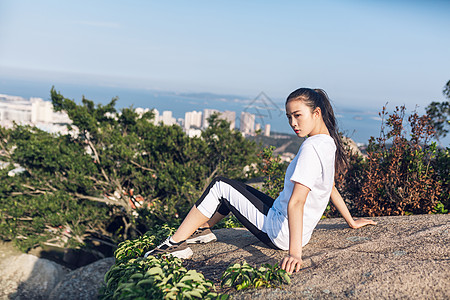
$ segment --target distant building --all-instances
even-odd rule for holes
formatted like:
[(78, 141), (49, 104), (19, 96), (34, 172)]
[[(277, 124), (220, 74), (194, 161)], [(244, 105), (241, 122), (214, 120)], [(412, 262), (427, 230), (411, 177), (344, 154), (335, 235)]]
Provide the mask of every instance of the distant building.
[(220, 114), (220, 118), (225, 120), (229, 122), (230, 124), (230, 130), (236, 129), (235, 128), (235, 126), (236, 112), (232, 111), (225, 111)]
[(65, 124), (69, 124), (72, 123), (67, 114), (63, 112), (54, 112), (52, 103), (49, 101), (45, 101), (41, 98), (31, 98), (28, 100), (21, 97), (0, 94), (0, 125), (6, 127), (12, 127), (14, 122), (18, 124), (27, 125), (33, 125), (50, 132), (66, 132), (67, 130)]
[(51, 102), (49, 101), (44, 101), (43, 99), (39, 98), (30, 98), (31, 106), (31, 122), (34, 123), (42, 122), (45, 123), (51, 123), (53, 120), (53, 106)]
[(219, 111), (215, 109), (204, 109), (203, 114), (202, 128), (205, 129), (209, 126), (208, 119), (209, 117), (215, 113), (219, 113)]
[(136, 113), (141, 117), (146, 113), (150, 111), (150, 109), (148, 108), (141, 108), (139, 107), (135, 109), (135, 113)]
[(160, 120), (162, 121), (164, 125), (166, 125), (170, 126), (176, 124), (176, 120), (172, 115), (172, 111), (163, 111), (163, 113)]
[(245, 135), (250, 135), (254, 134), (255, 130), (254, 131), (255, 123), (255, 115), (247, 112), (241, 112), (240, 129), (241, 132)]
[(190, 138), (197, 137), (201, 137), (201, 132), (203, 132), (199, 129), (198, 129), (191, 128), (187, 130), (186, 133)]
[(259, 131), (260, 129), (261, 131), (261, 124), (260, 123), (256, 123), (255, 126), (255, 132)]
[(201, 128), (202, 122), (202, 112), (200, 111), (193, 111), (191, 112), (187, 112), (185, 113), (184, 126), (185, 130), (187, 130), (191, 128), (197, 128), (197, 129)]
[(264, 132), (264, 136), (270, 137), (268, 136), (270, 136), (271, 126), (270, 124), (266, 124), (265, 127)]
[(4, 95), (0, 95), (0, 121), (3, 125), (9, 121), (11, 122), (14, 121), (18, 123), (31, 123), (32, 119), (32, 102), (23, 98), (19, 97)]
[(153, 117), (154, 123), (154, 125), (159, 125), (160, 119), (160, 115), (158, 110), (154, 108), (153, 110), (152, 110), (154, 114), (154, 119)]

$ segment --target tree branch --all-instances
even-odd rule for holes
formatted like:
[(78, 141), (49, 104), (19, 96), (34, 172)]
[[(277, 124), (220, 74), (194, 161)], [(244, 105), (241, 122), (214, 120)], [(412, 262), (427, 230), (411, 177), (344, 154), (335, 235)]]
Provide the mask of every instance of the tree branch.
[(37, 190), (33, 190), (35, 191), (27, 192), (11, 192), (11, 196), (26, 195), (30, 195), (45, 194), (50, 193), (52, 192)]
[(106, 180), (107, 181), (109, 182), (110, 181), (106, 173), (102, 167), (101, 166), (99, 157), (97, 152), (93, 144), (90, 140), (91, 139), (87, 138), (88, 143), (91, 148), (93, 152), (97, 163), (99, 164), (101, 171), (102, 174)]
[(14, 219), (22, 221), (31, 221), (34, 219), (30, 217), (21, 217), (17, 218), (9, 215), (4, 216), (5, 219)]
[(152, 172), (155, 172), (155, 170), (150, 168), (145, 167), (133, 161), (130, 161), (131, 163), (135, 165), (144, 170)]
[(105, 203), (110, 205), (121, 206), (125, 207), (125, 205), (119, 201), (110, 200), (106, 198), (102, 198), (91, 196), (84, 195), (77, 193), (73, 194), (77, 197), (81, 199), (89, 200), (97, 202)]

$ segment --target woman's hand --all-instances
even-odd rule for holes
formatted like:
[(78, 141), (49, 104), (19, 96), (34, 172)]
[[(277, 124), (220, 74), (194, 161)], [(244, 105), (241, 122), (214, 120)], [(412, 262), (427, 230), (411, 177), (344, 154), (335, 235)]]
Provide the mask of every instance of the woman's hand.
[(359, 219), (354, 219), (354, 221), (349, 226), (354, 229), (357, 229), (367, 225), (377, 225), (377, 222), (376, 222), (372, 220), (361, 218), (357, 218)]
[(281, 263), (281, 268), (283, 269), (290, 274), (294, 273), (292, 272), (297, 272), (300, 270), (302, 262), (302, 260), (300, 256), (289, 255), (284, 258), (283, 259)]

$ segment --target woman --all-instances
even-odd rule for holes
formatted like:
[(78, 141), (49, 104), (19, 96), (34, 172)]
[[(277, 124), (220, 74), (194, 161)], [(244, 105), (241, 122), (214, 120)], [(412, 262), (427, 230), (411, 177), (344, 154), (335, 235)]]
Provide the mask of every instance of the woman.
[(269, 247), (289, 251), (280, 266), (289, 273), (300, 271), (302, 260), (302, 247), (307, 244), (330, 199), (351, 228), (359, 228), (369, 224), (376, 225), (374, 221), (366, 219), (353, 219), (334, 184), (334, 174), (343, 171), (347, 163), (342, 143), (338, 133), (334, 113), (327, 95), (322, 89), (300, 88), (289, 95), (286, 101), (286, 115), (293, 130), (300, 137), (308, 137), (301, 145), (298, 153), (286, 170), (284, 189), (275, 200), (255, 189), (240, 182), (220, 177), (214, 179), (191, 210), (175, 233), (154, 250), (147, 252), (145, 256), (166, 253), (182, 258), (191, 258), (192, 251), (186, 244), (191, 243), (212, 241), (216, 239), (210, 228), (224, 217), (231, 211), (245, 227)]

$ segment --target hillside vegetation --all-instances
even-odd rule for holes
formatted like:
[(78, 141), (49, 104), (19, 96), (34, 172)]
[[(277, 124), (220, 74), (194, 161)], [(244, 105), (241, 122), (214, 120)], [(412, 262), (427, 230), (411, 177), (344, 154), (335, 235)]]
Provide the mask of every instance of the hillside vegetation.
[[(276, 146), (283, 146), (292, 139), (275, 139), (258, 137), (253, 140), (246, 139), (236, 130), (230, 130), (227, 122), (215, 116), (211, 117), (209, 126), (199, 138), (189, 138), (179, 126), (153, 125), (151, 112), (139, 116), (133, 108), (115, 109), (116, 99), (104, 106), (84, 98), (79, 105), (52, 89), (51, 98), (56, 111), (66, 111), (73, 122), (67, 135), (50, 134), (35, 127), (17, 125), (10, 129), (0, 127), (0, 158), (7, 166), (0, 170), (0, 239), (13, 240), (24, 252), (44, 243), (65, 247), (90, 249), (95, 252), (98, 244), (112, 245), (141, 236), (155, 225), (178, 224), (213, 177), (220, 175), (243, 181), (259, 176), (264, 179), (263, 191), (275, 198), (283, 187), (285, 165), (273, 152), (274, 148), (259, 146), (277, 142)], [(449, 205), (449, 171), (450, 161), (449, 148), (440, 148), (433, 142), (434, 128), (441, 123), (440, 132), (446, 134), (446, 106), (435, 102), (432, 116), (412, 114), (408, 118), (405, 107), (397, 108), (390, 115), (385, 108), (380, 114), (384, 118), (381, 137), (369, 141), (366, 158), (349, 153), (349, 171), (337, 177), (337, 185), (354, 215), (396, 215), (447, 212)], [(331, 207), (326, 211), (326, 216), (336, 216), (335, 210)], [(11, 174), (18, 164), (25, 170)], [(300, 141), (294, 141), (292, 147), (297, 151)]]

